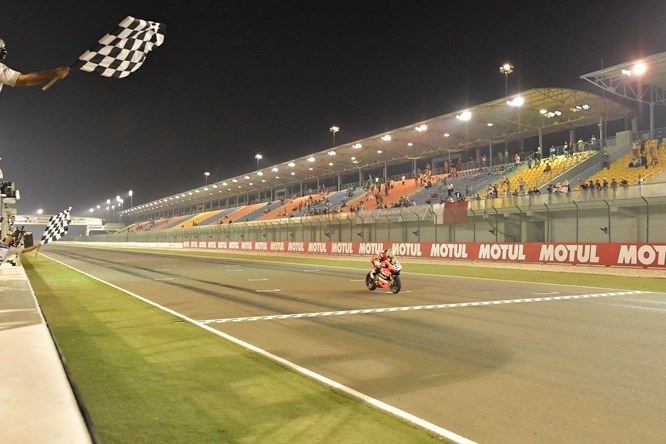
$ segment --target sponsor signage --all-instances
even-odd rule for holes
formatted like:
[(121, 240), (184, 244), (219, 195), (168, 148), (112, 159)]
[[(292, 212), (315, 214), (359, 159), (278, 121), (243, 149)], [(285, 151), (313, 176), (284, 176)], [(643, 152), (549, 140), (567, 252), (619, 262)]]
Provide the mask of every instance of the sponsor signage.
[(328, 255), (352, 255), (370, 256), (390, 247), (398, 257), (467, 260), (584, 265), (623, 266), (658, 268), (666, 268), (666, 244), (610, 243), (473, 243), (399, 242), (247, 242), (219, 241), (199, 242), (183, 242), (183, 248), (199, 248), (242, 251), (304, 253)]
[[(124, 228), (126, 225), (119, 223), (112, 223), (104, 225), (102, 223), (102, 219), (98, 218), (82, 217), (72, 216), (71, 219), (70, 226), (75, 225), (87, 225), (104, 226), (104, 229), (109, 230), (118, 230)], [(50, 217), (49, 215), (16, 215), (14, 223), (16, 225), (47, 225)]]

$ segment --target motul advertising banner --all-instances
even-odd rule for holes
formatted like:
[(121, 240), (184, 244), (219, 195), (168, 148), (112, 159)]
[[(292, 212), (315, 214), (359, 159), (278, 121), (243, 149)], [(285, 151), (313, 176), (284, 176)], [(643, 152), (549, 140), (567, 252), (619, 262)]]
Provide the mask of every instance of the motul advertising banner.
[(448, 243), (426, 242), (289, 242), (285, 241), (267, 242), (222, 242), (211, 241), (207, 242), (183, 242), (183, 248), (192, 248), (249, 251), (264, 253), (278, 252), (309, 253), (328, 255), (373, 255), (385, 249), (391, 248), (398, 257), (471, 260), (509, 262), (569, 264), (612, 266), (627, 266), (651, 268), (666, 268), (666, 244), (600, 243)]

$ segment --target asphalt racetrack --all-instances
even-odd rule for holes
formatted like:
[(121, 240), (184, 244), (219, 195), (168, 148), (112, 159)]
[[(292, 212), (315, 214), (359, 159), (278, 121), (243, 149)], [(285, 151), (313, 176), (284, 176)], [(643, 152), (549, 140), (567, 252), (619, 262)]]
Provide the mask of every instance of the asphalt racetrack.
[(381, 288), (371, 293), (364, 286), (365, 271), (351, 268), (255, 261), (233, 258), (74, 247), (54, 244), (44, 254), (82, 271), (269, 352), (468, 439), (482, 443), (666, 443), (666, 294), (572, 286), (562, 284), (540, 284), (484, 279), (412, 274), (405, 263), (402, 290), (397, 296)]

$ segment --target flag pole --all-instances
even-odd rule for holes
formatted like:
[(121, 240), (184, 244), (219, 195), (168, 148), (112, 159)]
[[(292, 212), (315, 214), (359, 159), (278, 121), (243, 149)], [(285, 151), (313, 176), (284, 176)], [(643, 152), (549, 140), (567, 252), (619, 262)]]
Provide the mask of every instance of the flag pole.
[(47, 90), (60, 79), (56, 77), (55, 77), (47, 84), (42, 88), (42, 91), (46, 91)]
[[(43, 87), (42, 86), (42, 91), (46, 91), (54, 84), (59, 80), (61, 80), (57, 77), (54, 77), (50, 82)], [(77, 62), (72, 63), (69, 67), (70, 69), (73, 68), (78, 61), (77, 59)]]

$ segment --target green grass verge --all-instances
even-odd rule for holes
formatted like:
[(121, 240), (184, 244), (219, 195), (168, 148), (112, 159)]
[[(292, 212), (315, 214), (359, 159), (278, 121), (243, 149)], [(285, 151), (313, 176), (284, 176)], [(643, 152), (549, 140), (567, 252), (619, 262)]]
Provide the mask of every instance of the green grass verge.
[(22, 259), (29, 279), (102, 443), (415, 443), (442, 442), (439, 438), (359, 401), (325, 387), (271, 361), (117, 290), (41, 256), (33, 258), (26, 254)]

